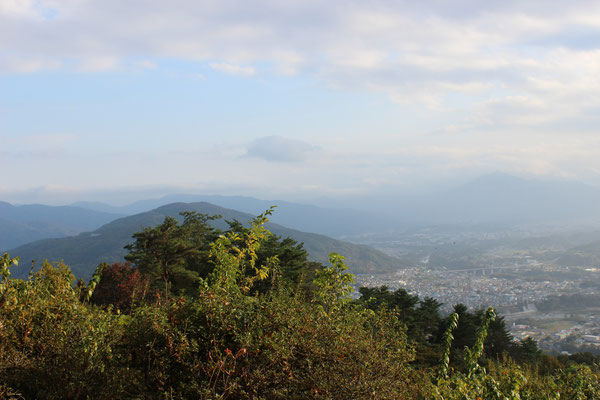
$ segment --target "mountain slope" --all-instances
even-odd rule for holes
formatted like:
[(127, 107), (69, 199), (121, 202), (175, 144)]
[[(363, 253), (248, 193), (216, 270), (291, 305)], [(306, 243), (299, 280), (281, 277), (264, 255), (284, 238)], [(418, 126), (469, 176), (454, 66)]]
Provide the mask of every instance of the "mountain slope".
[(115, 207), (100, 203), (79, 202), (74, 204), (91, 209), (123, 213), (129, 215), (150, 210), (165, 204), (176, 202), (194, 202), (203, 201), (253, 214), (260, 213), (273, 204), (279, 205), (272, 222), (304, 231), (315, 232), (339, 238), (347, 238), (372, 233), (400, 231), (435, 225), (464, 225), (493, 224), (505, 227), (527, 225), (560, 226), (567, 224), (575, 226), (600, 224), (600, 188), (573, 181), (547, 181), (536, 179), (525, 179), (497, 172), (481, 176), (468, 182), (426, 194), (414, 194), (395, 191), (393, 187), (364, 196), (347, 196), (343, 198), (334, 198), (321, 202), (329, 206), (324, 207), (281, 201), (271, 201), (241, 196), (173, 194), (156, 199), (142, 200), (125, 206)]
[(126, 215), (132, 215), (154, 209), (164, 205), (179, 202), (191, 203), (196, 202), (205, 202), (251, 214), (259, 214), (273, 205), (277, 205), (276, 211), (272, 218), (272, 222), (304, 231), (313, 232), (335, 237), (385, 231), (395, 227), (395, 224), (388, 219), (379, 217), (367, 212), (340, 208), (324, 208), (311, 205), (275, 200), (264, 200), (243, 196), (201, 195), (189, 194), (172, 194), (156, 199), (150, 199), (138, 201), (128, 205), (118, 207), (96, 202), (77, 202), (72, 205), (99, 211), (117, 212)]
[[(218, 214), (222, 215), (223, 219), (215, 221), (214, 225), (224, 230), (227, 226), (224, 220), (236, 219), (243, 222), (253, 219), (252, 215), (206, 203), (173, 203), (148, 212), (118, 219), (92, 232), (66, 238), (42, 240), (24, 245), (10, 250), (11, 256), (20, 256), (22, 265), (26, 265), (34, 259), (40, 261), (47, 259), (51, 261), (63, 260), (71, 266), (77, 277), (88, 278), (99, 263), (121, 261), (126, 253), (124, 246), (132, 242), (132, 234), (146, 227), (156, 226), (161, 223), (166, 216), (178, 217), (181, 211), (194, 211), (211, 215)], [(399, 267), (398, 260), (370, 247), (340, 241), (321, 235), (303, 232), (287, 228), (277, 224), (270, 223), (266, 225), (274, 234), (285, 237), (289, 236), (304, 244), (305, 249), (309, 252), (311, 259), (322, 262), (327, 262), (329, 252), (337, 252), (347, 257), (347, 263), (353, 272), (392, 271)], [(16, 274), (21, 277), (28, 268), (23, 266)]]
[(95, 211), (73, 206), (63, 206), (27, 205), (15, 206), (5, 202), (0, 202), (0, 251), (34, 241), (46, 238), (55, 238), (68, 236), (95, 229), (121, 216), (122, 215)]

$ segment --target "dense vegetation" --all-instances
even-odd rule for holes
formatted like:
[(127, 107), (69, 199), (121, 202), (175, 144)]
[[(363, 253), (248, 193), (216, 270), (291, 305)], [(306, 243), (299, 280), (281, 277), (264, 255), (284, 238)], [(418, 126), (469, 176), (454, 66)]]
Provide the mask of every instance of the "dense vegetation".
[(88, 283), (78, 282), (65, 264), (47, 264), (24, 280), (10, 278), (19, 261), (4, 254), (0, 261), (0, 398), (51, 399), (468, 399), (590, 399), (600, 398), (597, 361), (594, 357), (556, 358), (541, 354), (533, 340), (514, 343), (492, 309), (470, 312), (460, 304), (447, 319), (439, 315), (439, 304), (433, 299), (420, 299), (402, 290), (391, 291), (386, 288), (362, 288), (360, 300), (350, 300), (352, 275), (348, 274), (342, 256), (331, 254), (329, 267), (309, 261), (301, 244), (273, 236), (264, 227), (266, 216), (258, 216), (249, 228), (233, 220), (224, 233), (208, 225), (209, 216), (187, 212), (182, 222), (166, 219), (162, 225), (136, 233), (128, 255), (129, 264), (102, 264)]

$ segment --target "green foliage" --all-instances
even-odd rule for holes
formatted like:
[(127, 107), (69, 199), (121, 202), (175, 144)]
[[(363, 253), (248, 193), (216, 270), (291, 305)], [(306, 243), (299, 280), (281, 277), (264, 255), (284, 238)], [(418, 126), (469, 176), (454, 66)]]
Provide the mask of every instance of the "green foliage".
[(315, 292), (315, 298), (319, 303), (321, 309), (326, 313), (337, 309), (350, 301), (349, 296), (353, 290), (350, 284), (354, 283), (354, 275), (344, 272), (348, 269), (344, 263), (344, 257), (335, 253), (331, 253), (329, 257), (331, 265), (322, 269), (317, 271), (314, 279), (314, 283), (317, 288)]
[[(256, 263), (260, 265), (265, 265), (269, 263), (269, 259), (278, 258), (277, 273), (280, 277), (279, 284), (288, 285), (304, 292), (308, 296), (314, 289), (313, 281), (316, 271), (322, 268), (322, 264), (309, 260), (309, 253), (304, 249), (303, 244), (289, 237), (283, 238), (273, 234), (269, 234), (261, 240), (260, 247), (256, 252), (257, 258)], [(237, 220), (227, 221), (229, 225), (229, 232), (233, 232), (241, 235), (247, 234), (249, 229)], [(257, 282), (254, 282), (253, 291), (265, 293), (271, 289), (273, 281), (268, 279)]]
[(478, 360), (482, 357), (484, 348), (484, 342), (488, 334), (488, 330), (491, 322), (496, 319), (496, 314), (493, 308), (489, 307), (486, 311), (484, 320), (477, 331), (475, 342), (472, 348), (465, 348), (465, 362), (467, 367), (468, 375), (466, 376), (470, 377), (474, 374), (479, 373), (485, 373), (485, 370), (480, 367)]
[(450, 356), (451, 346), (454, 339), (453, 332), (458, 326), (459, 317), (459, 313), (454, 313), (449, 316), (447, 329), (444, 333), (442, 341), (442, 356), (440, 361), (439, 370), (439, 375), (441, 378), (445, 378), (448, 376), (448, 372), (450, 360)]
[[(442, 358), (435, 390), (434, 398), (441, 400), (480, 400), (484, 399), (497, 400), (527, 399), (534, 400), (551, 400), (568, 399), (579, 400), (600, 398), (600, 382), (597, 375), (586, 365), (575, 365), (565, 369), (555, 369), (552, 375), (541, 375), (530, 368), (530, 364), (526, 364), (522, 367), (518, 365), (510, 358), (489, 362), (487, 370), (479, 365), (478, 361), (483, 354), (485, 340), (488, 330), (496, 316), (493, 309), (489, 308), (485, 313), (485, 317), (478, 329), (473, 347), (464, 349), (465, 358), (464, 362), (467, 367), (466, 373), (458, 371), (448, 375), (448, 357)], [(445, 357), (450, 349), (451, 331), (457, 327), (458, 312), (451, 315), (446, 336), (447, 340), (444, 353)], [(537, 354), (537, 345), (531, 340), (520, 344)]]
[(107, 264), (103, 263), (98, 266), (95, 271), (91, 279), (86, 288), (84, 297), (85, 301), (90, 301), (91, 298), (96, 288), (96, 287), (99, 283), (103, 273), (103, 271), (107, 265)]
[(437, 336), (441, 322), (439, 311), (441, 304), (434, 299), (427, 297), (421, 301), (416, 295), (411, 295), (403, 288), (396, 289), (395, 291), (391, 291), (385, 286), (372, 288), (362, 287), (358, 290), (361, 296), (358, 300), (358, 304), (375, 311), (386, 309), (394, 312), (397, 317), (406, 325), (408, 338), (420, 344), (420, 350), (427, 351), (423, 348), (434, 342)]
[(589, 366), (583, 365), (573, 365), (561, 371), (558, 375), (558, 379), (560, 391), (561, 399), (578, 400), (595, 399), (600, 398), (600, 381), (597, 374), (594, 374)]
[(542, 355), (542, 351), (538, 349), (538, 345), (536, 341), (530, 337), (528, 337), (514, 344), (514, 348), (510, 354), (518, 361), (522, 363), (527, 363), (535, 365), (540, 361)]
[(66, 266), (60, 264), (55, 267), (45, 262), (40, 271), (26, 281), (14, 280), (4, 295), (6, 300), (0, 309), (0, 381), (19, 392), (26, 398), (65, 398), (106, 397), (126, 382), (126, 371), (121, 371), (121, 378), (113, 374), (116, 360), (114, 351), (118, 344), (118, 336), (114, 333), (120, 329), (116, 317), (100, 310), (83, 305), (72, 285), (74, 278)]
[[(267, 280), (268, 276), (275, 277), (274, 270), (277, 269), (284, 281), (291, 284), (304, 285), (304, 276), (311, 276), (319, 265), (308, 261), (307, 254), (294, 240), (287, 238), (282, 240), (268, 232), (264, 226), (273, 208), (253, 219), (248, 229), (236, 220), (229, 222), (230, 229), (222, 233), (209, 226), (209, 221), (219, 218), (191, 212), (183, 213), (183, 221), (180, 225), (176, 219), (167, 217), (162, 224), (154, 228), (148, 228), (134, 235), (135, 243), (126, 247), (131, 252), (125, 257), (154, 282), (164, 286), (165, 299), (171, 293), (179, 294), (183, 293), (196, 294), (199, 283), (221, 278), (223, 287), (232, 287), (243, 281), (242, 289), (264, 292), (270, 289), (273, 279)], [(217, 267), (221, 271), (213, 271)]]
[(232, 231), (218, 237), (210, 246), (210, 256), (215, 266), (214, 270), (209, 276), (208, 283), (232, 293), (241, 290), (243, 294), (249, 292), (255, 282), (265, 280), (278, 264), (278, 257), (274, 256), (267, 259), (265, 264), (258, 264), (258, 254), (262, 241), (266, 240), (270, 234), (263, 225), (268, 221), (267, 216), (272, 213), (273, 207), (271, 209), (253, 219), (250, 229), (246, 229), (239, 233)]
[[(247, 285), (260, 281), (263, 268), (256, 263), (260, 242), (268, 234), (262, 227), (266, 217), (260, 216), (243, 236), (231, 232), (217, 239), (210, 250), (216, 267), (208, 279), (203, 282), (198, 298), (193, 300), (182, 298), (163, 305), (154, 305), (137, 308), (126, 330), (124, 345), (131, 352), (132, 368), (139, 372), (139, 390), (159, 395), (168, 394), (176, 398), (247, 398), (292, 399), (316, 398), (331, 399), (366, 398), (407, 398), (428, 388), (423, 376), (419, 376), (407, 366), (413, 355), (402, 327), (394, 316), (388, 313), (377, 314), (348, 304), (349, 284), (352, 278), (346, 271), (341, 257), (332, 256), (332, 265), (327, 272), (317, 276), (317, 302), (308, 302), (285, 286), (279, 286), (265, 294), (253, 293)], [(331, 310), (344, 308), (344, 312), (316, 312), (325, 305)]]
[(315, 306), (291, 295), (285, 290), (258, 297), (248, 296), (230, 296), (219, 288), (210, 287), (199, 295), (198, 301), (179, 300), (168, 308), (146, 307), (138, 309), (126, 331), (124, 346), (131, 352), (132, 366), (139, 373), (139, 392), (156, 393), (156, 399), (164, 393), (170, 393), (176, 398), (248, 398), (291, 399), (319, 398), (328, 399), (371, 398), (375, 399), (410, 398), (412, 391), (421, 392), (419, 386), (427, 384), (407, 364), (412, 358), (412, 352), (394, 318), (388, 315), (376, 315), (357, 310), (341, 315), (324, 315), (315, 311)]
[[(452, 375), (448, 375), (449, 353), (453, 337), (451, 332), (459, 326), (459, 313), (453, 313), (449, 318), (448, 327), (444, 336), (444, 345), (443, 356), (440, 364), (436, 389), (436, 399), (492, 399), (497, 400), (520, 399), (520, 390), (527, 381), (518, 368), (514, 367), (504, 371), (500, 379), (489, 373), (478, 363), (483, 354), (485, 341), (490, 324), (496, 317), (494, 309), (490, 307), (486, 312), (483, 320), (477, 330), (474, 343), (471, 348), (466, 347), (464, 353), (464, 363), (466, 367), (466, 373), (455, 371)], [(465, 311), (460, 307), (456, 307), (457, 311)]]
[(124, 257), (132, 263), (154, 283), (161, 281), (164, 288), (164, 295), (167, 299), (172, 290), (178, 293), (185, 290), (194, 291), (200, 277), (205, 276), (211, 268), (209, 261), (210, 243), (217, 237), (217, 232), (208, 222), (221, 216), (210, 216), (193, 212), (182, 212), (183, 220), (182, 225), (173, 217), (166, 217), (163, 223), (153, 228), (147, 228), (133, 235), (135, 242), (125, 247), (130, 253)]
[[(0, 261), (0, 398), (75, 399), (445, 399), (467, 400), (500, 399), (578, 400), (600, 398), (597, 361), (591, 354), (565, 359), (541, 355), (534, 340), (524, 340), (513, 347), (525, 358), (539, 357), (539, 362), (518, 363), (510, 358), (498, 358), (487, 353), (488, 344), (504, 343), (503, 322), (492, 309), (470, 313), (461, 305), (440, 325), (439, 303), (432, 299), (420, 300), (403, 290), (391, 292), (386, 288), (361, 289), (361, 300), (350, 302), (352, 275), (348, 273), (342, 255), (330, 254), (331, 266), (316, 270), (312, 290), (297, 293), (306, 259), (295, 242), (280, 243), (264, 227), (270, 210), (253, 220), (249, 228), (229, 230), (208, 243), (194, 232), (205, 229), (205, 218), (189, 214), (181, 225), (166, 221), (159, 231), (142, 233), (132, 250), (136, 263), (162, 285), (166, 268), (169, 296), (147, 298), (148, 282), (138, 269), (119, 264), (101, 266), (88, 285), (73, 288), (74, 276), (64, 264), (46, 264), (26, 281), (12, 278), (9, 270), (16, 262), (5, 254)], [(414, 362), (419, 352), (433, 349), (439, 336), (441, 360), (438, 368), (426, 369)], [(183, 290), (177, 279), (180, 269), (195, 271), (195, 291)], [(202, 262), (211, 266), (204, 278), (196, 267)], [(444, 334), (433, 335), (436, 325), (442, 326)], [(457, 353), (457, 341), (469, 344)], [(301, 272), (285, 276), (284, 270)], [(151, 249), (141, 246), (147, 238)], [(453, 364), (452, 356), (464, 356)]]
[[(472, 367), (472, 358), (468, 357), (465, 350), (467, 348), (483, 348), (483, 353), (478, 356), (478, 358), (484, 357), (488, 360), (493, 360), (502, 358), (504, 354), (509, 353), (516, 356), (520, 349), (514, 346), (513, 339), (508, 330), (502, 317), (496, 316), (490, 318), (489, 311), (479, 310), (472, 313), (468, 311), (467, 307), (461, 303), (454, 306), (454, 311), (459, 317), (460, 322), (453, 333), (454, 337), (450, 355), (451, 363), (455, 367), (462, 370), (467, 370)], [(440, 343), (442, 340), (441, 333), (447, 329), (449, 322), (448, 318), (441, 322), (439, 334), (435, 341)], [(485, 331), (484, 341), (482, 347), (478, 340)], [(482, 331), (482, 325), (487, 323), (486, 329)], [(467, 365), (468, 360), (470, 364)]]
[(0, 259), (0, 276), (2, 279), (0, 282), (3, 286), (0, 286), (0, 290), (4, 291), (8, 289), (7, 288), (9, 283), (9, 278), (11, 273), (10, 268), (13, 265), (18, 265), (19, 259), (18, 257), (14, 258), (10, 258), (8, 253), (5, 253)]

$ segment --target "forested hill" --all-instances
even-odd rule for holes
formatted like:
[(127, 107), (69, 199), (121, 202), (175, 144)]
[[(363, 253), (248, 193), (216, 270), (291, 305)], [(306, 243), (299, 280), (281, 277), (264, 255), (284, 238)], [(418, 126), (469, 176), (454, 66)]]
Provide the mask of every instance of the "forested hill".
[[(118, 219), (107, 224), (94, 231), (64, 238), (39, 240), (10, 250), (11, 256), (20, 256), (21, 266), (12, 272), (18, 277), (22, 277), (29, 272), (29, 263), (33, 260), (40, 262), (46, 259), (50, 261), (63, 261), (71, 267), (76, 276), (86, 279), (90, 277), (97, 265), (102, 262), (114, 262), (121, 261), (127, 252), (123, 247), (133, 242), (132, 235), (146, 227), (152, 227), (162, 223), (166, 216), (182, 219), (179, 214), (184, 211), (192, 211), (212, 215), (219, 214), (224, 218), (211, 222), (216, 228), (227, 229), (226, 220), (237, 220), (245, 223), (253, 218), (253, 215), (221, 207), (209, 203), (202, 202), (198, 203), (175, 203), (163, 206), (150, 211)], [(312, 260), (325, 263), (330, 252), (336, 252), (345, 256), (351, 271), (357, 273), (373, 271), (383, 272), (392, 271), (400, 267), (398, 260), (368, 246), (353, 244), (333, 239), (327, 236), (304, 232), (269, 223), (267, 227), (270, 231), (279, 236), (292, 238), (303, 243)]]
[(318, 206), (279, 200), (265, 200), (244, 196), (233, 196), (190, 194), (181, 193), (167, 195), (161, 198), (141, 200), (128, 205), (116, 207), (97, 202), (78, 202), (71, 205), (98, 211), (119, 213), (123, 216), (141, 213), (169, 204), (179, 202), (191, 203), (205, 202), (251, 214), (259, 214), (272, 205), (277, 204), (277, 211), (271, 216), (271, 220), (275, 223), (304, 231), (318, 233), (337, 238), (342, 238), (349, 235), (358, 235), (373, 232), (383, 232), (398, 228), (398, 223), (392, 218), (381, 216), (374, 212), (366, 212), (355, 209), (333, 208), (323, 208)]

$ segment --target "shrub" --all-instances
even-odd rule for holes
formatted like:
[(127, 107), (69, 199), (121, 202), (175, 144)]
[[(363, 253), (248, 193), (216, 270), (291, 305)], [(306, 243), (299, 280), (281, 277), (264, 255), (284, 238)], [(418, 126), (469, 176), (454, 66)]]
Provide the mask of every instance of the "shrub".
[(0, 310), (0, 381), (20, 392), (27, 398), (67, 398), (104, 397), (109, 393), (118, 392), (120, 387), (127, 382), (127, 374), (116, 373), (117, 363), (114, 351), (118, 344), (120, 328), (117, 317), (96, 308), (82, 305), (72, 285), (74, 277), (63, 263), (55, 267), (45, 262), (41, 269), (27, 281), (13, 280), (3, 282), (9, 284), (2, 294), (2, 306)]
[(104, 265), (98, 284), (94, 289), (89, 301), (93, 304), (106, 306), (110, 305), (121, 312), (129, 314), (133, 305), (141, 303), (147, 299), (149, 292), (149, 281), (138, 269), (132, 268), (129, 263), (115, 263), (111, 265)]

